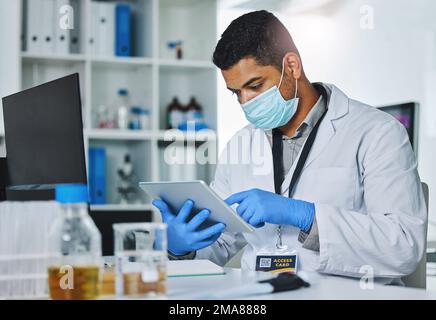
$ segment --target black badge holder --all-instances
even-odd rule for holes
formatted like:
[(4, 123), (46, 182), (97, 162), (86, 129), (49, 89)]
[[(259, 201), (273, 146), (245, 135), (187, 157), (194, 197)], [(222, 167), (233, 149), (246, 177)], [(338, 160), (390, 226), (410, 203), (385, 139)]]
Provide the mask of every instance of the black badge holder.
[(275, 293), (287, 291), (296, 290), (302, 287), (308, 287), (311, 285), (305, 281), (297, 275), (292, 273), (281, 273), (275, 278), (259, 281), (259, 283), (267, 283), (272, 285), (274, 289), (272, 293)]

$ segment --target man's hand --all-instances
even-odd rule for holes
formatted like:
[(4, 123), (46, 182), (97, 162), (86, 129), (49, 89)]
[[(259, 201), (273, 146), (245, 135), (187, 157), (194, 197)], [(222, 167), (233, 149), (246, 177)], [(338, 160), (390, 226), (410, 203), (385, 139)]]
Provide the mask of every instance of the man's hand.
[(210, 213), (209, 209), (204, 209), (197, 214), (188, 222), (185, 220), (187, 220), (194, 205), (193, 200), (187, 200), (180, 209), (177, 215), (173, 214), (166, 203), (160, 199), (156, 199), (151, 203), (161, 211), (163, 221), (168, 225), (168, 250), (175, 255), (184, 255), (190, 252), (199, 250), (211, 245), (218, 239), (225, 227), (224, 223), (218, 223), (205, 229), (200, 231), (195, 230), (209, 217)]
[(293, 199), (262, 190), (258, 189), (251, 189), (251, 190), (235, 193), (225, 200), (228, 205), (239, 204), (236, 210), (239, 215), (248, 223), (255, 227), (261, 227), (266, 223), (282, 225), (291, 225), (297, 227), (306, 232), (310, 229), (315, 213), (315, 208), (313, 203)]

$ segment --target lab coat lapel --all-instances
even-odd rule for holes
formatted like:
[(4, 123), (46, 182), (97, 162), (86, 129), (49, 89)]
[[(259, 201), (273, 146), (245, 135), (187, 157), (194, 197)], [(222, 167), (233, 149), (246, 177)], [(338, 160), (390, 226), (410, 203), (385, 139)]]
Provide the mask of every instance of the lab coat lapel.
[(349, 107), (349, 99), (346, 95), (333, 85), (329, 85), (325, 84), (324, 86), (331, 92), (329, 98), (327, 106), (328, 110), (324, 120), (320, 125), (315, 141), (310, 152), (303, 168), (306, 169), (322, 152), (327, 146), (335, 134), (337, 127), (337, 122), (344, 116), (348, 113)]
[(327, 146), (330, 141), (333, 137), (335, 133), (335, 129), (331, 120), (327, 119), (327, 113), (325, 121), (322, 122), (319, 128), (317, 133), (316, 138), (305, 163), (303, 169), (306, 169), (321, 153)]
[[(328, 110), (326, 115), (318, 130), (316, 138), (303, 168), (303, 170), (307, 168), (322, 152), (327, 146), (335, 134), (336, 133), (334, 122), (348, 113), (349, 105), (349, 99), (338, 89), (335, 86), (327, 84), (322, 84), (330, 94), (328, 101)], [(287, 194), (292, 177), (305, 144), (304, 144), (300, 150), (298, 155), (286, 176), (281, 186), (282, 194)]]
[(266, 135), (263, 130), (259, 129), (254, 129), (252, 132), (251, 150), (252, 172), (251, 176), (253, 180), (254, 184), (250, 184), (252, 188), (258, 188), (272, 192), (274, 192), (274, 176), (273, 163), (272, 150), (271, 145)]

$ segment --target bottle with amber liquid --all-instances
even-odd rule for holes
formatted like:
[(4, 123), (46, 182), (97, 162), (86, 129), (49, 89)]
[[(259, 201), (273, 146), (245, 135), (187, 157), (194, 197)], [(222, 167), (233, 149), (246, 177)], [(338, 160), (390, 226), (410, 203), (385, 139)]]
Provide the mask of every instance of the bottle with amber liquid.
[(183, 122), (184, 118), (184, 109), (177, 98), (178, 97), (174, 97), (171, 103), (168, 105), (167, 110), (167, 129), (178, 129), (178, 126)]
[(203, 109), (201, 106), (194, 97), (191, 97), (191, 99), (189, 103), (186, 107), (186, 113), (187, 111), (186, 120), (189, 121), (194, 121), (199, 123), (203, 123), (204, 122), (203, 115)]
[(88, 213), (88, 189), (86, 185), (70, 184), (72, 185), (56, 185), (56, 201), (60, 203), (61, 209), (61, 214), (54, 223), (49, 232), (49, 246), (50, 258), (48, 272), (48, 281), (50, 298), (54, 300), (88, 300), (97, 299), (100, 293), (102, 272), (101, 235)]

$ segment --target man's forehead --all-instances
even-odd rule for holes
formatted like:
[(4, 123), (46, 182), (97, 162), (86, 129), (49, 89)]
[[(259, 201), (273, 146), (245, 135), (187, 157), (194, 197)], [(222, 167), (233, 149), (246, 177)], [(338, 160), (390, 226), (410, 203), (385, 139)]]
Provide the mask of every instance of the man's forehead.
[(244, 85), (244, 83), (253, 78), (258, 77), (262, 77), (267, 76), (276, 71), (276, 69), (272, 66), (264, 66), (257, 63), (255, 59), (251, 57), (247, 57), (242, 59), (237, 63), (230, 68), (226, 70), (221, 71), (225, 81), (228, 87), (234, 88), (238, 88)]

